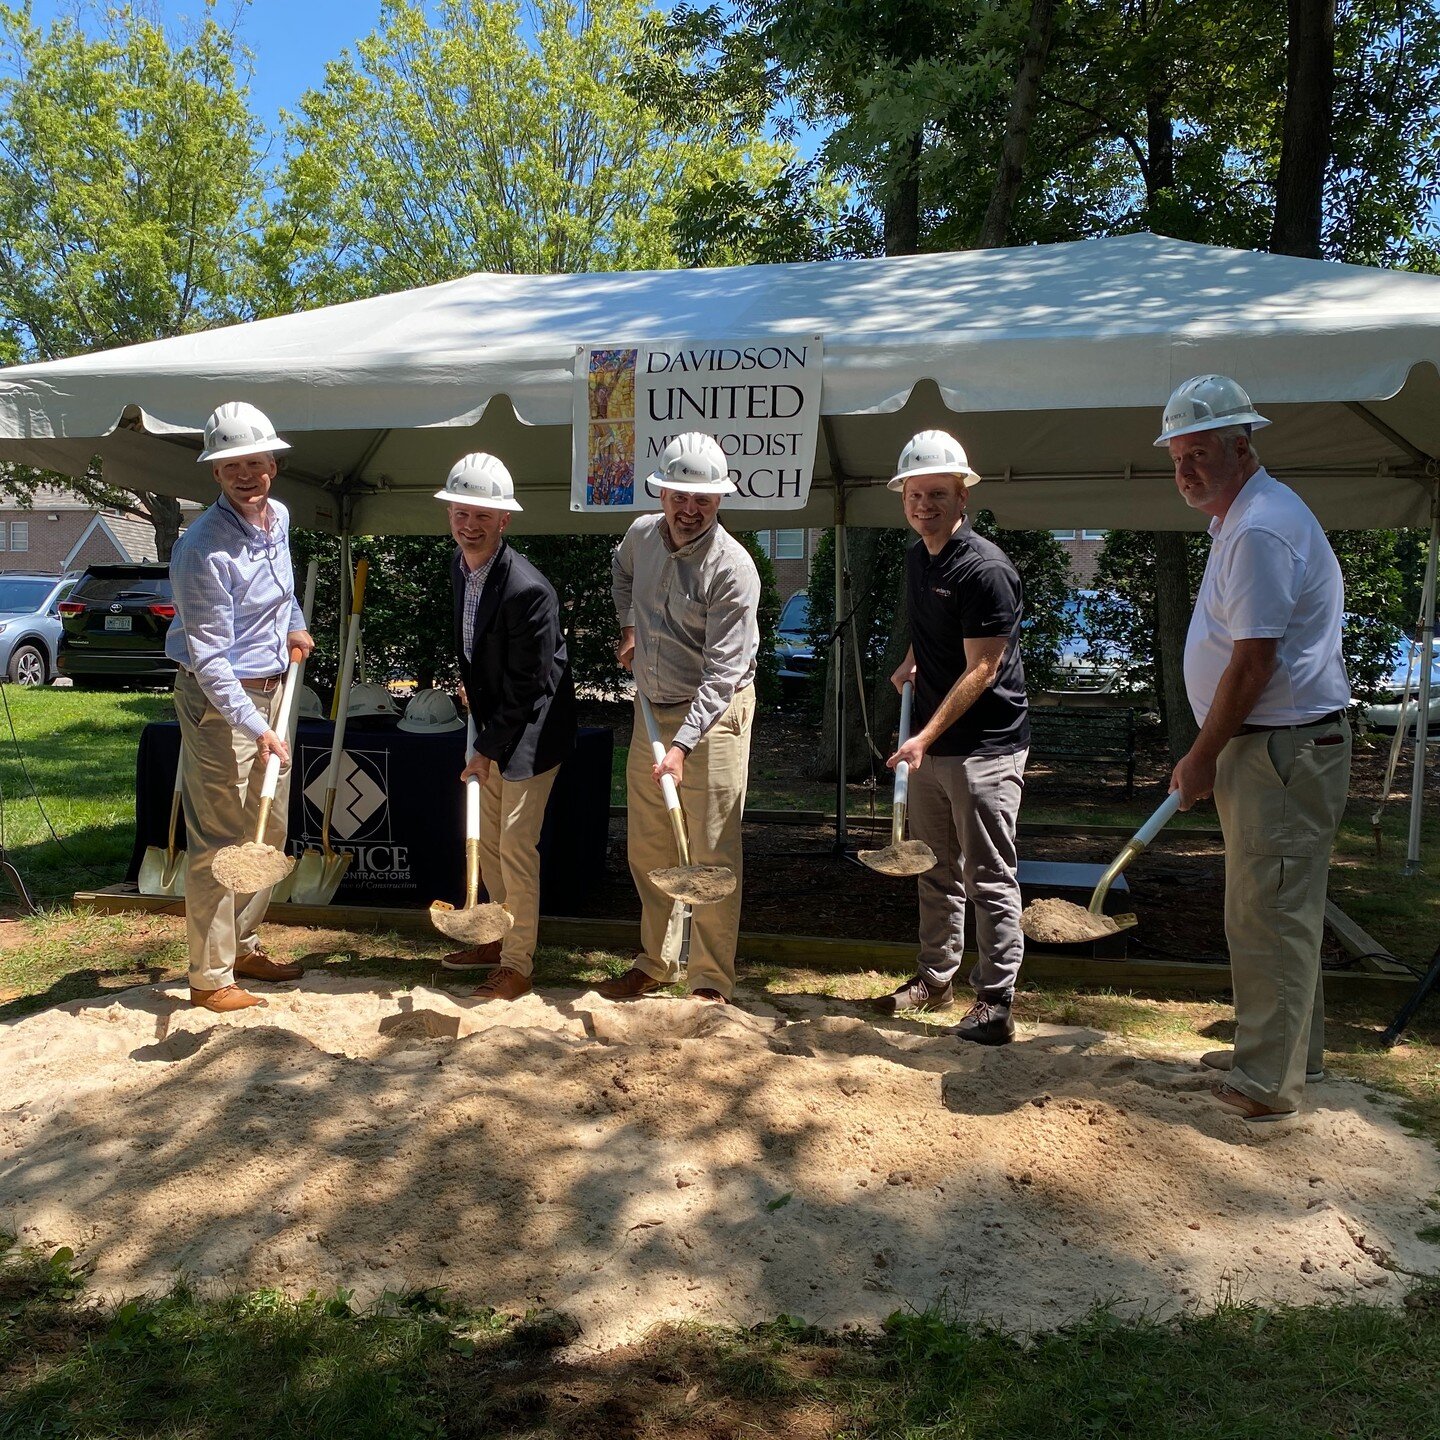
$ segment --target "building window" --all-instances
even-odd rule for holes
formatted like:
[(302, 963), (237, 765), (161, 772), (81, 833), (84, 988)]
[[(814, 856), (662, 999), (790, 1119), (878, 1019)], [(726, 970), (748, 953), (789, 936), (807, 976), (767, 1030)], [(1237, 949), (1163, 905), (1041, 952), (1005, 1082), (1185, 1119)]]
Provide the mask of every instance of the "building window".
[(1050, 532), (1053, 538), (1059, 541), (1073, 541), (1076, 537), (1076, 532), (1073, 528), (1066, 530), (1053, 530)]
[(772, 557), (773, 546), (772, 542), (773, 531), (755, 531), (755, 536), (757, 547), (762, 554), (768, 558)]
[(774, 543), (773, 558), (777, 560), (804, 560), (804, 547), (805, 533), (803, 529), (781, 529), (774, 532)]
[(1108, 532), (1103, 529), (1083, 529), (1081, 532), (1082, 539), (1089, 541), (1103, 541), (1106, 537)]
[(6, 541), (6, 524), (0, 519), (0, 552), (2, 552), (7, 548)]
[(17, 552), (26, 552), (29, 548), (29, 522), (13, 521), (10, 525), (10, 550)]

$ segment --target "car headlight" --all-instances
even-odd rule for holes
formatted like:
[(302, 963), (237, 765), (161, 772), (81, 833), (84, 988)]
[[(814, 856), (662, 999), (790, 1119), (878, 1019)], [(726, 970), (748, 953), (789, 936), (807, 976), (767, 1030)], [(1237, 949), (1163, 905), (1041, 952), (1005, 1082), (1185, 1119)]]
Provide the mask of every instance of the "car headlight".
[(10, 628), (10, 622), (0, 622), (0, 635)]

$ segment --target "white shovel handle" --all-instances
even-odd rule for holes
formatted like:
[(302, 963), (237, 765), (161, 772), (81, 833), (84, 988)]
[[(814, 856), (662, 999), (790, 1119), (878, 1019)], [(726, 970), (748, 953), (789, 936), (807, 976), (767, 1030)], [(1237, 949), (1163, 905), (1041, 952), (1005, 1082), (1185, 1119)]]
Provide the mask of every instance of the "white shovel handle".
[[(637, 695), (655, 763), (659, 765), (663, 762), (666, 754), (666, 748), (661, 740), (653, 712), (645, 695), (637, 689)], [(662, 772), (660, 781), (666, 807), (668, 811), (679, 811), (681, 806), (677, 788), (673, 777), (667, 772)]]
[[(280, 707), (273, 730), (275, 734), (282, 736), (286, 734), (303, 655), (298, 646), (290, 651), (291, 658), (283, 688)], [(268, 757), (261, 792), (261, 801), (273, 800), (276, 793), (281, 765), (281, 758), (278, 752), (272, 751)]]
[[(898, 739), (897, 748), (902, 747), (910, 737), (913, 703), (913, 682), (906, 681), (902, 687)], [(896, 767), (895, 772), (894, 806), (903, 806), (907, 803), (909, 767), (908, 762), (901, 761)]]
[(472, 776), (466, 782), (465, 802), (466, 806), (465, 825), (465, 837), (467, 841), (478, 841), (480, 837), (481, 796), (482, 786), (479, 779)]
[(1148, 846), (1156, 837), (1160, 831), (1177, 812), (1183, 795), (1177, 790), (1171, 793), (1134, 835), (1132, 844), (1141, 847)]

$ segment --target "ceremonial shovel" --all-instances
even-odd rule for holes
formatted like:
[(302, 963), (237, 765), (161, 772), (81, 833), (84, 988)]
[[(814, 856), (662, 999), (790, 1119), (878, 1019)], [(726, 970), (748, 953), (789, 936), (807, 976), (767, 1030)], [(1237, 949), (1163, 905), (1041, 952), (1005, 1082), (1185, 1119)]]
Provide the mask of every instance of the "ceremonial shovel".
[[(1178, 789), (1169, 795), (1125, 845), (1098, 882), (1086, 909), (1067, 901), (1055, 899), (1035, 901), (1021, 913), (1021, 929), (1028, 937), (1042, 943), (1080, 943), (1103, 938), (1136, 925), (1137, 917), (1133, 914), (1107, 916), (1103, 912), (1104, 901), (1112, 884), (1130, 862), (1148, 846), (1179, 809), (1182, 795)], [(1063, 927), (1063, 935), (1056, 930), (1055, 926)]]
[[(692, 905), (714, 903), (724, 899), (735, 890), (737, 882), (733, 871), (726, 867), (691, 865), (684, 816), (674, 778), (667, 773), (661, 775), (662, 793), (675, 835), (680, 866), (651, 870), (648, 877), (661, 891), (675, 901), (667, 926), (659, 958), (668, 964), (677, 962), (683, 970), (688, 961)], [(637, 687), (637, 696), (654, 760), (657, 765), (663, 762), (666, 752), (649, 702)]]
[(361, 559), (357, 565), (352, 594), (352, 602), (340, 672), (335, 693), (335, 717), (330, 760), (328, 765), (322, 823), (321, 849), (307, 847), (299, 857), (287, 898), (292, 903), (306, 905), (329, 905), (333, 900), (352, 858), (351, 851), (337, 852), (331, 847), (331, 824), (337, 795), (339, 771), (344, 749), (349, 694), (353, 676), (363, 600), (368, 572), (368, 561)]
[[(481, 782), (473, 777), (465, 781), (466, 795), (466, 896), (464, 908), (458, 910), (446, 901), (432, 901), (429, 912), (433, 926), (447, 937), (471, 946), (486, 945), (502, 939), (514, 924), (513, 916), (503, 905), (492, 903), (478, 904)], [(474, 726), (472, 717), (468, 734), (467, 759), (474, 755)]]
[[(277, 787), (281, 761), (279, 753), (272, 751), (267, 759), (253, 840), (223, 848), (216, 853), (212, 861), (212, 872), (217, 880), (229, 890), (243, 894), (252, 894), (272, 886), (289, 874), (296, 862), (282, 851), (264, 842), (264, 836)], [(273, 732), (282, 737), (286, 734), (303, 654), (298, 646), (292, 648), (279, 711)]]
[(185, 852), (177, 849), (176, 844), (178, 818), (181, 808), (183, 752), (178, 756), (169, 822), (167, 847), (148, 846), (144, 852), (138, 876), (138, 888), (141, 894), (182, 898), (185, 892)]
[[(318, 560), (312, 558), (308, 565), (302, 607), (302, 614), (305, 630), (309, 632), (313, 613), (318, 574)], [(299, 873), (298, 862), (296, 867), (272, 888), (271, 903), (286, 902), (291, 898), (291, 892)], [(297, 736), (298, 718), (292, 711), (290, 729), (284, 737), (294, 750)], [(303, 688), (308, 657), (301, 665), (297, 685)], [(292, 754), (292, 764), (297, 757)]]
[[(896, 765), (892, 813), (892, 840), (889, 846), (873, 851), (860, 851), (858, 857), (863, 864), (880, 873), (900, 877), (919, 875), (933, 868), (938, 860), (929, 846), (920, 841), (904, 839), (908, 802), (909, 764), (903, 761)], [(913, 684), (907, 680), (902, 688), (898, 746), (903, 746), (909, 738), (913, 700)]]

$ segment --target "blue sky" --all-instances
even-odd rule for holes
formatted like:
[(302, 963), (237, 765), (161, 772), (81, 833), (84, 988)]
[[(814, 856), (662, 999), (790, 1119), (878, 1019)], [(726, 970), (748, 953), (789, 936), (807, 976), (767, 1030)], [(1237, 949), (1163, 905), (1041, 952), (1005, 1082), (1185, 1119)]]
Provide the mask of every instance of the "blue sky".
[[(247, 46), (256, 56), (256, 69), (251, 86), (253, 109), (267, 124), (274, 126), (281, 106), (292, 106), (303, 92), (322, 83), (325, 63), (375, 27), (380, 13), (380, 0), (253, 0), (244, 10), (239, 29)], [(161, 18), (178, 26), (205, 13), (197, 0), (159, 0), (151, 6)], [(58, 16), (75, 12), (74, 0), (35, 0), (32, 13), (42, 26)], [(216, 12), (222, 23), (230, 18), (232, 0), (222, 0)]]

